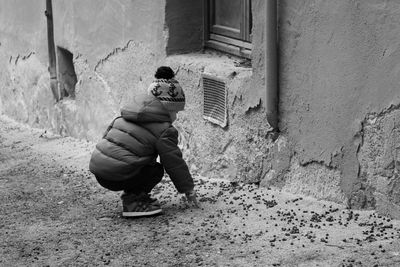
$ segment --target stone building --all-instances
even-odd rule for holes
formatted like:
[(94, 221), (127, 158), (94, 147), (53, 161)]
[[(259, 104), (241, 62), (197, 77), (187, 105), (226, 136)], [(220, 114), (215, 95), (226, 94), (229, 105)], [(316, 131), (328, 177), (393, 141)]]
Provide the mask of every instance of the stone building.
[(400, 26), (400, 2), (396, 0), (349, 0), (341, 1), (319, 0), (130, 0), (69, 0), (45, 1), (15, 0), (0, 2), (0, 113), (32, 126), (51, 130), (60, 134), (96, 141), (122, 105), (130, 100), (134, 94), (146, 91), (156, 68), (161, 65), (169, 65), (174, 69), (187, 97), (186, 110), (179, 114), (176, 126), (180, 131), (180, 146), (192, 172), (198, 175), (277, 187), (287, 191), (348, 204), (351, 208), (373, 208), (400, 219)]

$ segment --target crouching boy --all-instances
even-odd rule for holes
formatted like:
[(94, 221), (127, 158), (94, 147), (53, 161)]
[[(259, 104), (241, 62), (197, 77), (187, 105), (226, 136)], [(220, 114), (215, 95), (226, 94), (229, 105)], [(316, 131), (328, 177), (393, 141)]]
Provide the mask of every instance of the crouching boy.
[[(178, 81), (174, 79), (175, 75), (171, 68), (163, 66), (157, 69), (154, 82), (150, 86), (147, 94), (139, 95), (135, 97), (133, 102), (121, 109), (121, 116), (114, 119), (97, 145), (90, 159), (89, 169), (95, 176), (100, 185), (112, 191), (123, 191), (121, 196), (123, 208), (122, 216), (127, 217), (134, 217), (155, 215), (162, 212), (160, 204), (157, 200), (150, 198), (150, 192), (163, 178), (165, 170), (179, 193), (184, 193), (188, 202), (194, 206), (198, 207), (193, 180), (186, 163), (178, 146), (178, 132), (171, 123), (176, 119), (176, 113), (184, 109), (185, 101), (185, 95)], [(158, 155), (161, 163), (156, 161)]]

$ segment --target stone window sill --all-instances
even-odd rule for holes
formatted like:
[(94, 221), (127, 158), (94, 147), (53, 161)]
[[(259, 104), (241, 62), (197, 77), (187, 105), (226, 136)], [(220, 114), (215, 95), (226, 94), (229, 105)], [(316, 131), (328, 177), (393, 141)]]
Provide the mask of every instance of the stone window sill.
[(172, 66), (176, 66), (174, 71), (179, 71), (182, 67), (191, 69), (197, 72), (204, 73), (218, 77), (224, 79), (231, 79), (238, 75), (243, 76), (252, 76), (252, 69), (250, 65), (249, 60), (237, 57), (226, 55), (222, 53), (210, 50), (203, 53), (194, 53), (175, 55), (171, 55), (167, 57), (167, 63)]

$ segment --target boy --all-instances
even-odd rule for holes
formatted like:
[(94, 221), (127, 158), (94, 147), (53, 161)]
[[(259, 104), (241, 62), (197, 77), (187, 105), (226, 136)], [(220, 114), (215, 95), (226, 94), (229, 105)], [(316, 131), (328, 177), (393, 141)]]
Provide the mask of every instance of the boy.
[[(155, 215), (162, 212), (159, 202), (149, 196), (150, 191), (159, 183), (164, 175), (164, 169), (168, 174), (179, 193), (185, 193), (187, 201), (195, 207), (199, 206), (196, 197), (193, 180), (186, 163), (178, 146), (178, 132), (171, 123), (176, 119), (176, 113), (184, 109), (185, 101), (185, 95), (179, 83), (174, 79), (175, 75), (171, 68), (163, 66), (158, 68), (155, 74), (155, 80), (149, 87), (147, 95), (137, 95), (132, 103), (121, 109), (121, 116), (116, 118), (107, 129), (101, 141), (97, 144), (90, 161), (89, 168), (101, 186), (113, 191), (124, 191), (121, 196), (123, 207), (122, 217), (135, 217)], [(155, 161), (159, 155), (161, 163)]]

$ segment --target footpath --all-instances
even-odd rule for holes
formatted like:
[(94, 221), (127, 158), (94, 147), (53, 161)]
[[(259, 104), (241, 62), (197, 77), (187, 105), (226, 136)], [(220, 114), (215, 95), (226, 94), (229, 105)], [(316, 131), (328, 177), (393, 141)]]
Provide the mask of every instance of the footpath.
[(202, 209), (193, 209), (187, 206), (167, 177), (153, 190), (153, 196), (159, 200), (163, 207), (163, 215), (148, 218), (126, 219), (121, 217), (120, 193), (108, 191), (99, 186), (88, 169), (88, 163), (95, 144), (89, 142), (56, 135), (16, 123), (4, 116), (0, 116), (0, 266), (231, 266), (400, 266), (400, 222), (378, 215), (373, 211), (346, 210), (344, 206), (303, 196), (289, 194), (253, 185), (231, 183), (226, 180), (210, 180), (203, 177), (194, 177)]

